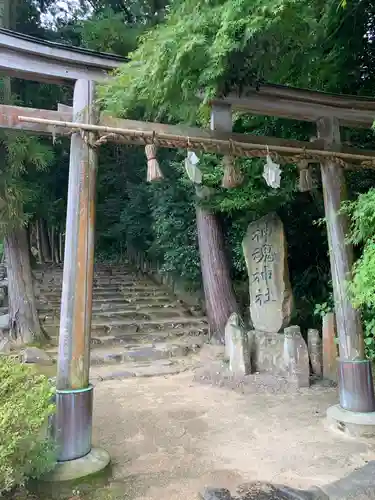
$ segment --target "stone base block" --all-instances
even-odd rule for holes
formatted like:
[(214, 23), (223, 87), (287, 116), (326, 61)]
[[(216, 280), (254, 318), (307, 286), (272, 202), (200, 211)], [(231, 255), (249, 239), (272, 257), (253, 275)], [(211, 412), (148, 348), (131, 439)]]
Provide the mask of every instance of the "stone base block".
[(42, 478), (43, 481), (50, 482), (56, 482), (69, 481), (95, 474), (105, 469), (110, 464), (110, 456), (105, 450), (98, 448), (92, 448), (90, 452), (85, 456), (78, 459), (62, 462), (58, 462), (54, 470)]
[(375, 412), (364, 413), (356, 412), (352, 412), (344, 409), (338, 404), (327, 408), (327, 422), (330, 428), (334, 430), (342, 433), (350, 437), (355, 438), (375, 439)]
[(251, 355), (253, 363), (253, 370), (259, 372), (267, 372), (277, 376), (288, 376), (288, 369), (284, 357), (284, 335), (281, 333), (268, 333), (254, 330), (248, 332), (249, 344), (251, 347)]
[(284, 334), (280, 333), (269, 333), (257, 331), (252, 331), (248, 332), (249, 344), (251, 347), (251, 356), (253, 364), (253, 370), (259, 372), (267, 372), (273, 375), (287, 378), (289, 382), (297, 388), (308, 387), (310, 372), (308, 352), (306, 344), (302, 336), (298, 326), (290, 326), (284, 330)]

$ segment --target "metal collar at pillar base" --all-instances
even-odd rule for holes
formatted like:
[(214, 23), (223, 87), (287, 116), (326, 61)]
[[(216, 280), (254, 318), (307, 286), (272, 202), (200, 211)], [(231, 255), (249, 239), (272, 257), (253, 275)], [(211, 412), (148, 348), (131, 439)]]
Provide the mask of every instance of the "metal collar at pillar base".
[(70, 481), (98, 473), (106, 468), (110, 462), (110, 456), (105, 450), (98, 448), (92, 448), (88, 454), (78, 459), (64, 462), (58, 462), (54, 470), (43, 477), (41, 479), (46, 482), (55, 482)]
[(93, 401), (93, 386), (82, 389), (62, 390), (56, 390), (55, 401), (56, 399), (56, 412), (52, 421), (53, 435), (58, 447), (58, 462), (64, 462), (78, 459), (90, 453), (91, 448)]
[(338, 359), (338, 379), (340, 404), (343, 409), (354, 412), (375, 412), (375, 403), (374, 388), (372, 376), (371, 362), (368, 360), (359, 360), (355, 361)]
[(354, 412), (344, 409), (338, 404), (327, 408), (327, 424), (332, 430), (337, 431), (353, 438), (369, 439), (374, 440), (375, 438), (375, 412)]

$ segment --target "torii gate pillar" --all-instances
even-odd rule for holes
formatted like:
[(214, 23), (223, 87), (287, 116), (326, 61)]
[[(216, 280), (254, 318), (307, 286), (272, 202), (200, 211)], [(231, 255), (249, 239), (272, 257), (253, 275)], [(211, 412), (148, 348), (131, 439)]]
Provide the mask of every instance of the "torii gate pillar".
[[(94, 261), (95, 195), (95, 187), (97, 167), (97, 154), (91, 145), (94, 141), (94, 133), (83, 134), (79, 131), (72, 134), (71, 141), (65, 250), (61, 307), (57, 377), (56, 386), (56, 416), (54, 420), (54, 429), (58, 447), (58, 460), (60, 464), (74, 463), (75, 477), (80, 475), (79, 461), (85, 457), (86, 468), (89, 454), (97, 455), (98, 450), (92, 450), (91, 440), (92, 428), (93, 390), (89, 383), (91, 320), (92, 316), (92, 296)], [(77, 80), (74, 87), (73, 110), (73, 121), (94, 124), (96, 120), (94, 106), (94, 82), (86, 80)], [(104, 462), (110, 459), (104, 453)]]
[[(347, 288), (348, 281), (351, 277), (353, 258), (353, 248), (346, 240), (348, 224), (347, 218), (341, 211), (341, 205), (346, 196), (346, 190), (344, 174), (342, 167), (330, 159), (323, 159), (321, 163), (321, 170), (329, 248), (338, 340), (339, 344), (339, 382), (340, 404), (327, 412), (335, 420), (342, 423), (349, 414), (355, 413), (372, 415), (372, 432), (375, 433), (375, 400), (370, 361), (365, 359), (364, 348), (364, 341), (359, 311), (353, 308)], [(326, 147), (340, 147), (340, 131), (338, 119), (331, 117), (325, 117), (317, 121), (317, 128), (319, 137), (324, 140)]]

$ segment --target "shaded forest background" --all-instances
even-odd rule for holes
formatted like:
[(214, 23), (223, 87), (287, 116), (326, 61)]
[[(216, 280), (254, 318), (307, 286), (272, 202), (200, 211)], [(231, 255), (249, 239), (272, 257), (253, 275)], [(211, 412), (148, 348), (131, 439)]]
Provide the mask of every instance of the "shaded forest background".
[[(90, 0), (57, 2), (46, 0), (9, 2), (2, 0), (3, 18), (6, 7), (10, 10), (8, 27), (44, 39), (129, 56), (133, 62), (148, 61), (135, 83), (129, 82), (126, 67), (121, 71), (114, 84), (100, 92), (100, 104), (112, 113), (139, 119), (153, 118), (174, 123), (183, 121), (208, 126), (208, 109), (195, 101), (195, 90), (204, 86), (207, 97), (230, 86), (258, 85), (265, 81), (340, 93), (375, 96), (375, 3), (368, 0), (316, 2), (271, 0), (246, 2), (182, 0), (169, 3), (164, 0)], [(146, 184), (146, 160), (143, 148), (107, 145), (100, 149), (97, 202), (96, 261), (120, 261), (125, 259), (127, 247), (131, 247), (162, 263), (162, 271), (183, 279), (188, 290), (202, 290), (195, 207), (195, 192), (184, 172), (185, 151), (160, 151), (158, 155), (164, 179), (158, 183)], [(231, 276), (241, 308), (247, 307), (247, 276), (241, 245), (248, 223), (275, 209), (284, 222), (287, 236), (291, 280), (296, 302), (295, 319), (304, 328), (319, 324), (319, 315), (332, 307), (329, 259), (319, 169), (315, 170), (313, 191), (299, 193), (297, 169), (293, 164), (283, 167), (281, 189), (268, 188), (261, 176), (264, 160), (244, 159), (237, 161), (245, 179), (241, 186), (230, 190), (221, 187), (222, 170), (221, 159), (205, 153), (199, 157), (205, 184), (214, 188), (214, 194), (203, 203), (218, 217), (223, 229)], [(57, 235), (64, 232), (68, 179), (69, 141), (31, 138), (17, 134), (1, 134), (4, 161), (0, 183), (0, 224), (5, 236), (19, 227), (26, 227), (39, 247), (38, 258), (46, 261), (59, 260)], [(355, 244), (358, 260), (356, 276), (352, 286), (353, 300), (363, 309), (369, 356), (374, 354), (375, 317), (372, 311), (375, 303), (375, 209), (375, 173), (369, 169), (347, 173), (349, 199), (355, 202), (345, 207), (354, 221), (351, 236)], [(11, 96), (7, 95), (7, 81), (2, 81), (2, 99), (30, 107), (56, 109), (56, 102), (71, 105), (73, 89), (11, 79)], [(238, 114), (234, 122), (234, 131), (306, 140), (317, 134), (312, 124)], [(375, 149), (373, 131), (344, 129), (343, 143)]]

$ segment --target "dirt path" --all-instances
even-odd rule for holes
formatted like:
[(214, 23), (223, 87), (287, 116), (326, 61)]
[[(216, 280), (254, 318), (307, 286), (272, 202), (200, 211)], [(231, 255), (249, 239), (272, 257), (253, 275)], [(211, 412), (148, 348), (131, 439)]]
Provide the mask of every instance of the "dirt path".
[(113, 459), (114, 481), (126, 486), (126, 500), (194, 500), (201, 488), (207, 486), (235, 488), (239, 484), (247, 481), (262, 480), (303, 488), (325, 484), (343, 477), (375, 457), (375, 448), (344, 438), (325, 429), (324, 420), (326, 408), (337, 401), (336, 389), (314, 387), (297, 394), (239, 394), (231, 390), (194, 382), (192, 372), (175, 376), (107, 381), (99, 383), (95, 389), (94, 444), (107, 448)]

